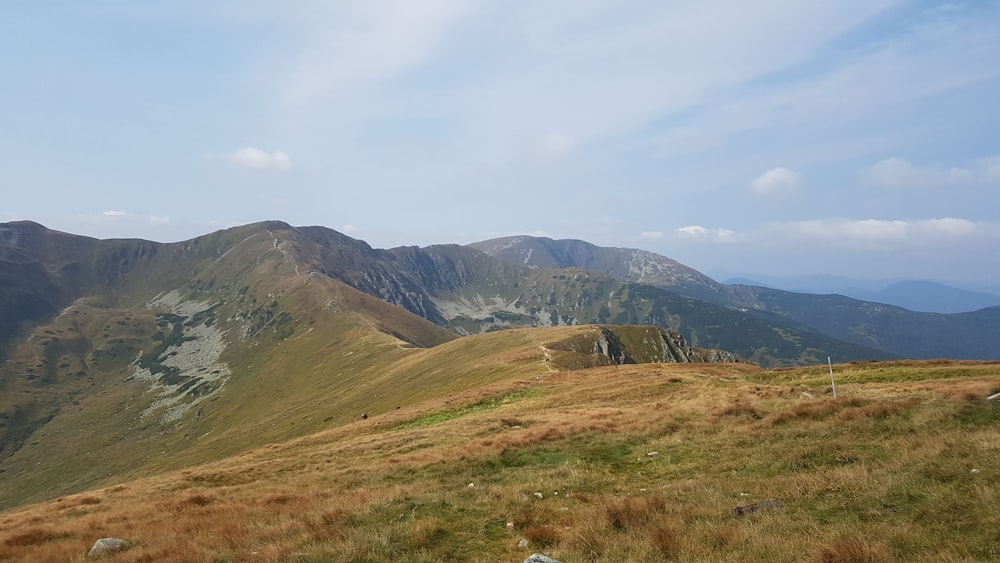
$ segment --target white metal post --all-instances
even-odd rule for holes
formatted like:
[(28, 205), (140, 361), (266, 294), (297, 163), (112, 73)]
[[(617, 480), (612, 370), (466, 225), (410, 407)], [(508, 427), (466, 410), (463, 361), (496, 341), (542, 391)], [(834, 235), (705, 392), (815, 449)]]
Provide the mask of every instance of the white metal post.
[(831, 380), (832, 389), (833, 393), (833, 398), (836, 399), (837, 397), (837, 392), (832, 366), (832, 361), (829, 355), (828, 357), (828, 363)]

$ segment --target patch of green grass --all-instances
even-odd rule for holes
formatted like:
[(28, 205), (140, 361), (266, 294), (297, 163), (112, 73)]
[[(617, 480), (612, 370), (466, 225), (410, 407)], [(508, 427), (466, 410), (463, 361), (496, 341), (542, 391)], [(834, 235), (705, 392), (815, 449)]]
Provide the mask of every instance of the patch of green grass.
[(1000, 402), (981, 399), (972, 401), (962, 406), (955, 414), (955, 420), (961, 424), (974, 426), (993, 425), (1000, 424)]
[(466, 415), (493, 410), (531, 396), (534, 392), (526, 389), (524, 390), (514, 391), (497, 396), (481, 400), (466, 406), (450, 409), (415, 419), (396, 426), (396, 429), (409, 429), (430, 426), (458, 418)]

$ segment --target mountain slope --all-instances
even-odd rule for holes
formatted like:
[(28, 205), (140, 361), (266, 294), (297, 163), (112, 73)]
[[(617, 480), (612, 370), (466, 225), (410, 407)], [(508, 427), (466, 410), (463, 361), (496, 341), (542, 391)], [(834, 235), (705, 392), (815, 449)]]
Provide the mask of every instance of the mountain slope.
[(402, 247), (386, 250), (373, 249), (366, 244), (321, 227), (295, 228), (302, 238), (290, 243), (312, 272), (337, 279), (462, 334), (473, 334), (502, 328), (603, 323), (653, 325), (677, 330), (695, 346), (730, 350), (746, 358), (769, 365), (788, 365), (818, 362), (832, 352), (845, 359), (885, 359), (893, 356), (873, 349), (837, 341), (798, 324), (757, 318), (745, 311), (732, 310), (644, 285), (628, 284), (589, 272), (532, 268), (504, 262), (472, 248), (455, 245), (437, 245), (424, 248)]
[[(265, 224), (228, 230), (181, 243), (163, 245), (141, 241), (92, 241), (32, 227), (7, 238), (4, 256), (35, 254), (32, 266), (47, 283), (16, 277), (0, 288), (0, 295), (16, 295), (32, 286), (57, 289), (43, 294), (53, 318), (21, 317), (17, 325), (36, 324), (24, 338), (7, 339), (8, 356), (0, 366), (0, 458), (4, 475), (2, 493), (16, 495), (29, 489), (24, 480), (68, 491), (99, 478), (163, 464), (172, 466), (188, 455), (219, 455), (265, 440), (285, 438), (310, 428), (274, 422), (300, 402), (320, 401), (317, 389), (325, 380), (309, 370), (292, 390), (286, 387), (288, 370), (301, 366), (297, 358), (312, 357), (307, 367), (314, 372), (328, 360), (317, 352), (337, 342), (363, 342), (367, 352), (340, 362), (342, 369), (373, 353), (389, 358), (415, 346), (433, 346), (456, 336), (417, 316), (327, 277), (305, 275), (286, 248), (287, 224)], [(75, 465), (92, 452), (110, 456), (103, 463)], [(14, 315), (16, 299), (5, 302), (4, 319)], [(72, 241), (73, 252), (62, 252), (64, 239)], [(164, 459), (147, 458), (152, 450), (163, 453)], [(357, 414), (340, 413), (333, 418), (342, 421)], [(240, 427), (250, 433), (230, 440)], [(120, 452), (142, 444), (141, 452)], [(76, 479), (66, 478), (65, 471), (78, 474)]]
[(1000, 359), (1000, 342), (989, 337), (1000, 329), (1000, 309), (991, 308), (969, 313), (946, 315), (910, 311), (897, 307), (853, 299), (837, 295), (818, 295), (797, 293), (762, 287), (720, 284), (667, 258), (631, 249), (603, 248), (579, 241), (543, 239), (521, 236), (470, 244), (508, 262), (537, 267), (556, 262), (565, 267), (589, 268), (619, 280), (644, 283), (752, 314), (769, 323), (783, 324), (783, 318), (801, 328), (807, 327), (835, 339), (905, 357), (918, 358), (942, 357), (972, 359)]
[(894, 305), (914, 311), (941, 313), (954, 313), (971, 312), (990, 307), (1000, 306), (1000, 296), (985, 293), (966, 290), (931, 281), (905, 280), (893, 283), (879, 291), (869, 293), (859, 292), (843, 294), (856, 298)]
[(645, 250), (601, 247), (579, 240), (555, 240), (545, 237), (516, 236), (488, 240), (467, 245), (510, 264), (522, 264), (530, 268), (562, 269), (567, 268), (578, 268), (603, 274), (614, 279), (669, 288), (679, 293), (700, 298), (725, 292), (725, 287), (709, 277), (672, 259)]
[(808, 326), (823, 326), (823, 332), (846, 341), (887, 350), (907, 352), (910, 357), (923, 358), (994, 359), (1000, 357), (1000, 347), (994, 337), (1000, 325), (1000, 306), (967, 313), (944, 314), (916, 312), (893, 306), (861, 301), (838, 295), (812, 295), (757, 288), (747, 288), (761, 304), (760, 311), (794, 320)]
[[(745, 364), (675, 364), (614, 366), (507, 377), (504, 370), (541, 362), (532, 336), (590, 329), (575, 327), (493, 333), (445, 343), (446, 357), (422, 350), (400, 363), (401, 374), (417, 369), (437, 382), (481, 362), (485, 385), (448, 393), (290, 441), (272, 444), (230, 457), (0, 513), (0, 561), (79, 561), (98, 537), (115, 536), (133, 543), (131, 548), (110, 561), (521, 561), (533, 552), (544, 552), (561, 561), (767, 561), (778, 563), (809, 561), (997, 561), (1000, 556), (1000, 481), (995, 468), (1000, 449), (1000, 403), (984, 399), (1000, 387), (997, 364), (966, 362), (904, 362), (834, 365), (840, 396), (833, 401), (826, 366), (768, 371)], [(468, 341), (479, 341), (486, 356), (463, 359)]]
[[(442, 319), (431, 294), (461, 287), (510, 268), (484, 254), (459, 247), (381, 251), (324, 228), (296, 229), (277, 221), (225, 230), (180, 243), (81, 239), (34, 225), (7, 225), (2, 251), (37, 274), (37, 278), (10, 277), (0, 289), (0, 295), (18, 296), (34, 290), (49, 308), (10, 324), (23, 330), (7, 341), (9, 353), (0, 367), (0, 506), (41, 498), (234, 454), (253, 446), (295, 437), (357, 419), (364, 411), (375, 416), (429, 397), (493, 383), (496, 378), (525, 377), (564, 368), (641, 361), (738, 360), (734, 355), (691, 347), (679, 334), (650, 327), (564, 327), (463, 338), (379, 296)], [(15, 315), (18, 298), (5, 300), (4, 315)]]

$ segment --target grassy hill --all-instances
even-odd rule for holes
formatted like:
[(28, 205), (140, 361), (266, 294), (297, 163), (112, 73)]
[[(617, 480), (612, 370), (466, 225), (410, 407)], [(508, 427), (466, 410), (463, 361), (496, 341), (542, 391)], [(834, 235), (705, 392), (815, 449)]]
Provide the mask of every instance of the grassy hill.
[[(74, 559), (92, 535), (123, 535), (139, 543), (119, 560), (370, 560), (511, 559), (520, 539), (571, 559), (733, 559), (764, 551), (737, 530), (727, 547), (709, 547), (708, 527), (732, 527), (730, 501), (781, 496), (784, 514), (820, 519), (815, 482), (841, 463), (823, 453), (829, 440), (868, 475), (909, 471), (894, 460), (912, 450), (944, 460), (957, 452), (935, 450), (917, 438), (966, 444), (964, 459), (990, 461), (996, 409), (978, 398), (999, 386), (994, 364), (867, 364), (841, 368), (850, 391), (836, 404), (824, 400), (824, 371), (766, 371), (739, 362), (691, 367), (635, 366), (629, 362), (732, 361), (737, 357), (711, 348), (729, 348), (770, 365), (821, 362), (827, 354), (869, 358), (878, 353), (830, 339), (789, 321), (775, 322), (642, 284), (628, 284), (580, 270), (550, 270), (506, 264), (474, 249), (452, 246), (379, 250), (333, 231), (268, 222), (230, 229), (179, 243), (78, 238), (21, 222), (0, 228), (0, 261), (36, 276), (0, 278), (0, 319), (28, 308), (30, 314), (9, 322), (0, 371), (0, 508), (9, 510), (0, 517), (0, 559)], [(926, 544), (897, 546), (855, 534), (849, 543), (869, 553), (932, 558)], [(986, 516), (944, 554), (972, 553)], [(832, 425), (868, 444), (861, 451), (822, 429)], [(687, 494), (708, 508), (673, 512)], [(941, 538), (955, 529), (930, 525), (917, 531)], [(795, 493), (770, 489), (771, 478), (810, 475), (778, 481)], [(689, 493), (672, 487), (685, 480), (703, 485)], [(737, 487), (752, 498), (725, 496), (723, 486)], [(992, 509), (992, 480), (979, 502)], [(954, 493), (948, 487), (931, 491), (935, 500)], [(804, 534), (790, 522), (779, 534)], [(795, 494), (807, 500), (794, 512)]]
[[(547, 363), (538, 343), (562, 338), (564, 329), (532, 329), (457, 340), (431, 350), (402, 350), (395, 378), (378, 395), (406, 387), (399, 377), (438, 382), (437, 390), (404, 405), (371, 408), (370, 417), (203, 465), (193, 465), (0, 514), (0, 558), (30, 561), (79, 560), (97, 537), (118, 536), (135, 544), (111, 561), (359, 561), (522, 560), (532, 552), (545, 552), (563, 561), (991, 561), (1000, 557), (996, 535), (1000, 525), (1000, 404), (984, 398), (1000, 389), (1000, 364), (965, 362), (907, 362), (837, 365), (839, 399), (832, 399), (826, 367), (767, 370), (741, 364), (663, 364), (564, 369), (555, 355)], [(740, 517), (734, 509), (769, 500), (777, 503)]]

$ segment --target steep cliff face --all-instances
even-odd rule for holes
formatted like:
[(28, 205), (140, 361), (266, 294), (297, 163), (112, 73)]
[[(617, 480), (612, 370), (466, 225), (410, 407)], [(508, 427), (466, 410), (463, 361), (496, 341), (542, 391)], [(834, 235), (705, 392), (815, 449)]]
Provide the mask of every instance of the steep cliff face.
[(652, 326), (610, 326), (602, 325), (577, 335), (570, 339), (549, 345), (551, 349), (577, 353), (590, 353), (591, 365), (616, 365), (658, 363), (751, 363), (736, 354), (722, 350), (691, 347), (681, 334), (669, 329)]

